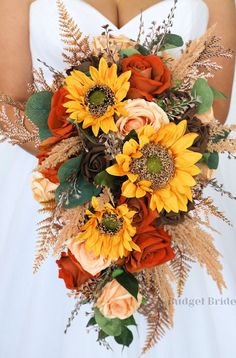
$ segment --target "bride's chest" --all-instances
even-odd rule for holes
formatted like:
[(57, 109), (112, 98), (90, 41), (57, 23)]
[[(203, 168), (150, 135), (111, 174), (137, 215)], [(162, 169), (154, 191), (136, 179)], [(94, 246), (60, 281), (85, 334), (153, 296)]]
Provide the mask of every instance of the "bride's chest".
[[(32, 3), (30, 10), (30, 41), (33, 66), (36, 68), (43, 66), (36, 60), (39, 59), (58, 70), (63, 70), (65, 67), (62, 56), (64, 44), (61, 40), (59, 21), (59, 15), (58, 2), (63, 3), (68, 14), (78, 26), (83, 35), (89, 36), (91, 40), (95, 36), (100, 35), (103, 30), (102, 26), (108, 24), (113, 31), (112, 34), (117, 35), (125, 35), (130, 38), (136, 39), (139, 31), (140, 19), (140, 14), (135, 16), (119, 29), (116, 27), (108, 17), (102, 14), (95, 8), (83, 0), (37, 0)], [(208, 19), (208, 11), (205, 3), (201, 0), (179, 0), (174, 19), (172, 31), (183, 37), (184, 41), (188, 41), (199, 36), (206, 30)], [(161, 24), (164, 19), (166, 19), (175, 0), (162, 0), (143, 11), (143, 18), (145, 29), (148, 31), (152, 21), (156, 21), (157, 25)], [(52, 74), (46, 70), (48, 77)], [(132, 0), (125, 1), (128, 3)]]

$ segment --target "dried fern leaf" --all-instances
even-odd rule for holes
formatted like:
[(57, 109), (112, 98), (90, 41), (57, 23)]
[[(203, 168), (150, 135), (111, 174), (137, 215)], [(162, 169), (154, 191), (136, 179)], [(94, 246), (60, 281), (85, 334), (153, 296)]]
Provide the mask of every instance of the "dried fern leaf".
[(63, 224), (63, 226), (58, 235), (56, 244), (53, 251), (53, 254), (56, 255), (60, 254), (64, 249), (65, 244), (79, 233), (81, 226), (83, 226), (85, 221), (85, 217), (86, 211), (89, 205), (88, 203), (83, 205), (82, 205), (72, 209), (69, 209), (65, 210), (65, 211), (61, 217), (61, 221)]
[(213, 279), (216, 283), (221, 293), (226, 286), (222, 273), (222, 265), (219, 260), (221, 256), (217, 250), (214, 245), (214, 239), (211, 234), (202, 229), (202, 228), (197, 221), (190, 217), (186, 217), (184, 222), (174, 227), (166, 224), (165, 229), (169, 234), (172, 238), (174, 245), (177, 245), (186, 256), (191, 258), (197, 261), (203, 267), (205, 267), (208, 273)]
[(51, 89), (49, 85), (48, 85), (46, 80), (44, 76), (44, 74), (42, 68), (38, 68), (40, 69), (33, 69), (33, 75), (34, 81), (33, 85), (34, 89), (35, 92), (46, 91), (51, 91)]
[(145, 296), (146, 300), (145, 304), (140, 306), (139, 312), (145, 316), (147, 321), (147, 335), (142, 351), (141, 355), (143, 355), (149, 351), (165, 334), (166, 330), (171, 328), (171, 323), (168, 314), (167, 308), (165, 307), (157, 289), (149, 289), (145, 288), (145, 279), (142, 284), (145, 290), (146, 294)]
[[(4, 142), (8, 142), (13, 145), (23, 145), (27, 143), (34, 142), (37, 147), (40, 143), (38, 129), (25, 115), (18, 107), (13, 100), (13, 110), (12, 119), (8, 113), (7, 106), (3, 105), (0, 110), (0, 143)], [(30, 123), (30, 129), (28, 129), (27, 122)], [(11, 101), (9, 97), (7, 97), (7, 102)]]
[(61, 0), (57, 0), (57, 4), (59, 13), (59, 25), (61, 33), (60, 33), (62, 40), (66, 46), (65, 46), (64, 50), (63, 55), (64, 62), (69, 64), (71, 66), (75, 66), (81, 63), (81, 61), (87, 57), (91, 52), (89, 44), (88, 36), (82, 37), (82, 33), (75, 22), (70, 16), (66, 8)]
[(204, 78), (214, 77), (214, 72), (222, 69), (222, 66), (217, 63), (214, 59), (221, 57), (228, 58), (232, 58), (232, 51), (229, 49), (224, 49), (220, 42), (222, 38), (216, 37), (214, 34), (216, 25), (213, 25), (203, 36), (189, 43), (180, 58), (176, 60), (172, 67), (172, 80), (173, 86), (180, 81), (182, 81), (180, 88), (182, 90), (186, 90), (191, 89), (193, 84), (196, 80), (196, 79), (201, 77)]
[(59, 233), (62, 227), (60, 222), (60, 218), (62, 214), (62, 210), (61, 206), (54, 204), (54, 209), (49, 211), (51, 212), (48, 217), (39, 223), (38, 234), (39, 238), (36, 244), (36, 251), (35, 258), (33, 266), (33, 272), (36, 273), (49, 254), (49, 252), (53, 249), (57, 242)]
[(178, 245), (174, 245), (175, 257), (170, 263), (170, 266), (176, 278), (177, 287), (177, 291), (179, 298), (183, 293), (184, 287), (189, 275), (189, 273), (191, 269), (191, 264), (193, 261), (184, 251), (186, 250), (181, 249)]
[(175, 280), (175, 277), (169, 266), (167, 264), (163, 264), (154, 268), (153, 271), (154, 281), (158, 289), (160, 297), (163, 303), (163, 304), (167, 310), (170, 323), (171, 326), (173, 326), (174, 310), (174, 293), (171, 282)]
[[(174, 297), (170, 281), (171, 282), (174, 278), (174, 277), (167, 265), (163, 265), (151, 270), (143, 270), (138, 274), (138, 278), (141, 292), (145, 298), (146, 302), (140, 307), (139, 312), (145, 316), (147, 321), (147, 337), (142, 351), (142, 355), (152, 348), (164, 335), (167, 329), (170, 329), (173, 323)], [(160, 276), (164, 273), (164, 277)], [(170, 302), (166, 301), (170, 299)]]
[[(213, 216), (221, 220), (227, 224), (228, 225), (232, 227), (232, 224), (230, 220), (226, 217), (224, 213), (219, 210), (219, 209), (214, 203), (213, 199), (209, 197), (205, 198), (201, 198), (200, 202), (197, 207), (197, 210), (194, 211), (194, 215), (197, 221), (201, 224), (202, 224), (212, 231), (214, 231), (218, 233), (210, 224), (210, 216)], [(203, 224), (200, 217), (200, 213), (204, 215), (206, 222)]]

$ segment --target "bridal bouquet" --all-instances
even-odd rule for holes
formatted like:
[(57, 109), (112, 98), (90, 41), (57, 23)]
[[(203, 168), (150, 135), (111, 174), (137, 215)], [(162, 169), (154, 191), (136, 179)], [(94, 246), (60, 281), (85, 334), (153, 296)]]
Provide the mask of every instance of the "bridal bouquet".
[[(212, 28), (201, 38), (187, 44), (178, 58), (174, 57), (170, 49), (183, 46), (183, 39), (170, 31), (174, 16), (175, 5), (167, 20), (159, 28), (154, 22), (143, 41), (143, 23), (141, 19), (138, 37), (135, 41), (124, 36), (114, 36), (108, 26), (104, 26), (102, 35), (90, 40), (83, 35), (66, 10), (62, 2), (58, 1), (62, 39), (66, 45), (63, 55), (67, 68), (64, 74), (44, 64), (53, 73), (53, 84), (46, 83), (42, 70), (34, 71), (35, 83), (30, 89), (32, 93), (24, 106), (5, 96), (0, 97), (5, 103), (1, 111), (2, 139), (9, 137), (13, 145), (37, 139), (38, 147), (38, 165), (33, 174), (32, 185), (34, 198), (42, 205), (41, 213), (50, 215), (39, 223), (39, 237), (34, 267), (35, 272), (50, 252), (56, 256), (60, 277), (77, 302), (68, 323), (67, 329), (83, 304), (91, 304), (91, 312), (87, 327), (96, 331), (100, 343), (109, 348), (110, 336), (121, 346), (129, 346), (134, 338), (130, 327), (137, 325), (134, 316), (137, 311), (147, 318), (147, 339), (143, 349), (144, 353), (153, 346), (164, 333), (165, 329), (173, 326), (174, 298), (174, 283), (180, 296), (183, 291), (184, 285), (193, 262), (198, 261), (213, 278), (221, 291), (226, 286), (221, 271), (220, 254), (214, 246), (209, 219), (210, 214), (231, 224), (214, 204), (212, 198), (203, 196), (205, 187), (210, 186), (232, 198), (214, 178), (214, 171), (218, 167), (219, 153), (226, 152), (231, 158), (236, 150), (236, 143), (232, 135), (235, 126), (222, 125), (215, 119), (212, 107), (214, 100), (225, 99), (223, 94), (209, 85), (208, 80), (221, 67), (212, 59), (216, 57), (231, 57), (231, 51), (223, 49)], [(7, 117), (6, 105), (12, 105), (18, 122), (14, 123)], [(31, 121), (30, 131), (25, 124), (27, 119)]]

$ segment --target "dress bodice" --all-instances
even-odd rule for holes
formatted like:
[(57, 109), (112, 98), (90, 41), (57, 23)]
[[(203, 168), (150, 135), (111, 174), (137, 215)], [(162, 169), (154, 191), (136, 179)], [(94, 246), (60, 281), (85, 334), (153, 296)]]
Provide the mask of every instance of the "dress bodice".
[[(66, 67), (61, 56), (64, 45), (60, 37), (58, 13), (56, 0), (37, 0), (32, 3), (30, 10), (30, 39), (33, 67), (36, 68), (43, 66), (36, 60), (40, 59), (56, 69), (61, 71)], [(89, 35), (91, 39), (96, 36), (101, 34), (103, 25), (108, 24), (114, 31), (114, 35), (125, 35), (136, 40), (139, 29), (140, 15), (138, 15), (132, 19), (120, 29), (116, 28), (110, 21), (97, 10), (83, 0), (63, 0), (64, 4), (84, 35)], [(185, 42), (200, 36), (204, 33), (207, 27), (208, 19), (208, 9), (203, 0), (179, 0), (175, 15), (173, 27), (173, 32), (182, 36)], [(146, 30), (150, 27), (151, 21), (156, 21), (159, 25), (167, 17), (173, 4), (173, 0), (164, 0), (146, 9), (143, 13), (143, 19)], [(44, 68), (46, 78), (50, 83), (51, 77), (51, 73)]]

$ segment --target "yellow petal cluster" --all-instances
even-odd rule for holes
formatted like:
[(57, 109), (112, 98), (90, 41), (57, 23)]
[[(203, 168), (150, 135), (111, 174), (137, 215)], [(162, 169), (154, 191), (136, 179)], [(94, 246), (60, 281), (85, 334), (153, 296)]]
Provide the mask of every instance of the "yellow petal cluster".
[[(171, 123), (164, 125), (157, 131), (151, 126), (146, 126), (140, 129), (138, 133), (139, 142), (131, 139), (123, 145), (123, 153), (116, 156), (116, 163), (107, 169), (108, 173), (115, 176), (126, 176), (129, 178), (122, 184), (122, 195), (128, 198), (136, 197), (139, 198), (145, 196), (147, 192), (151, 194), (150, 208), (153, 210), (157, 209), (159, 213), (164, 209), (168, 212), (172, 211), (176, 213), (180, 211), (187, 211), (187, 207), (188, 201), (192, 201), (192, 188), (196, 183), (194, 176), (199, 174), (200, 170), (195, 164), (201, 159), (202, 155), (188, 149), (193, 143), (197, 136), (195, 133), (186, 133), (187, 125), (187, 121), (183, 120), (179, 124)], [(166, 185), (166, 186), (156, 190), (152, 188), (152, 182), (148, 180), (139, 180), (138, 174), (131, 173), (130, 165), (133, 158), (139, 158), (143, 156), (142, 149), (145, 145), (150, 143), (158, 144), (168, 149), (168, 151), (172, 156), (175, 169), (174, 175)]]
[[(82, 127), (85, 129), (91, 127), (95, 136), (97, 137), (100, 129), (106, 134), (110, 131), (117, 132), (117, 127), (114, 120), (115, 113), (119, 116), (128, 114), (124, 108), (126, 101), (121, 102), (125, 98), (130, 86), (129, 79), (131, 75), (131, 71), (124, 72), (119, 77), (117, 74), (117, 65), (115, 64), (109, 67), (105, 59), (101, 58), (98, 69), (90, 65), (90, 77), (81, 71), (75, 70), (66, 78), (66, 88), (69, 93), (67, 96), (68, 100), (64, 105), (67, 109), (67, 111), (70, 115), (70, 119), (77, 123), (82, 123)], [(97, 85), (105, 85), (114, 93), (114, 105), (109, 106), (104, 114), (99, 117), (93, 116), (90, 112), (85, 100), (85, 97), (89, 90)]]
[[(130, 210), (126, 204), (121, 205), (115, 208), (109, 203), (105, 204), (103, 208), (100, 208), (99, 203), (97, 198), (93, 197), (92, 200), (92, 204), (94, 212), (87, 210), (86, 214), (88, 215), (89, 219), (81, 229), (81, 231), (75, 239), (75, 243), (81, 240), (85, 242), (85, 249), (89, 252), (93, 252), (97, 256), (101, 256), (105, 258), (116, 259), (126, 256), (133, 250), (140, 251), (139, 247), (132, 241), (132, 237), (136, 234), (136, 228), (132, 224), (133, 217), (136, 212)], [(122, 225), (119, 231), (113, 235), (103, 232), (99, 229), (99, 225), (102, 221), (103, 217), (106, 213), (118, 215), (116, 217), (122, 221)]]

